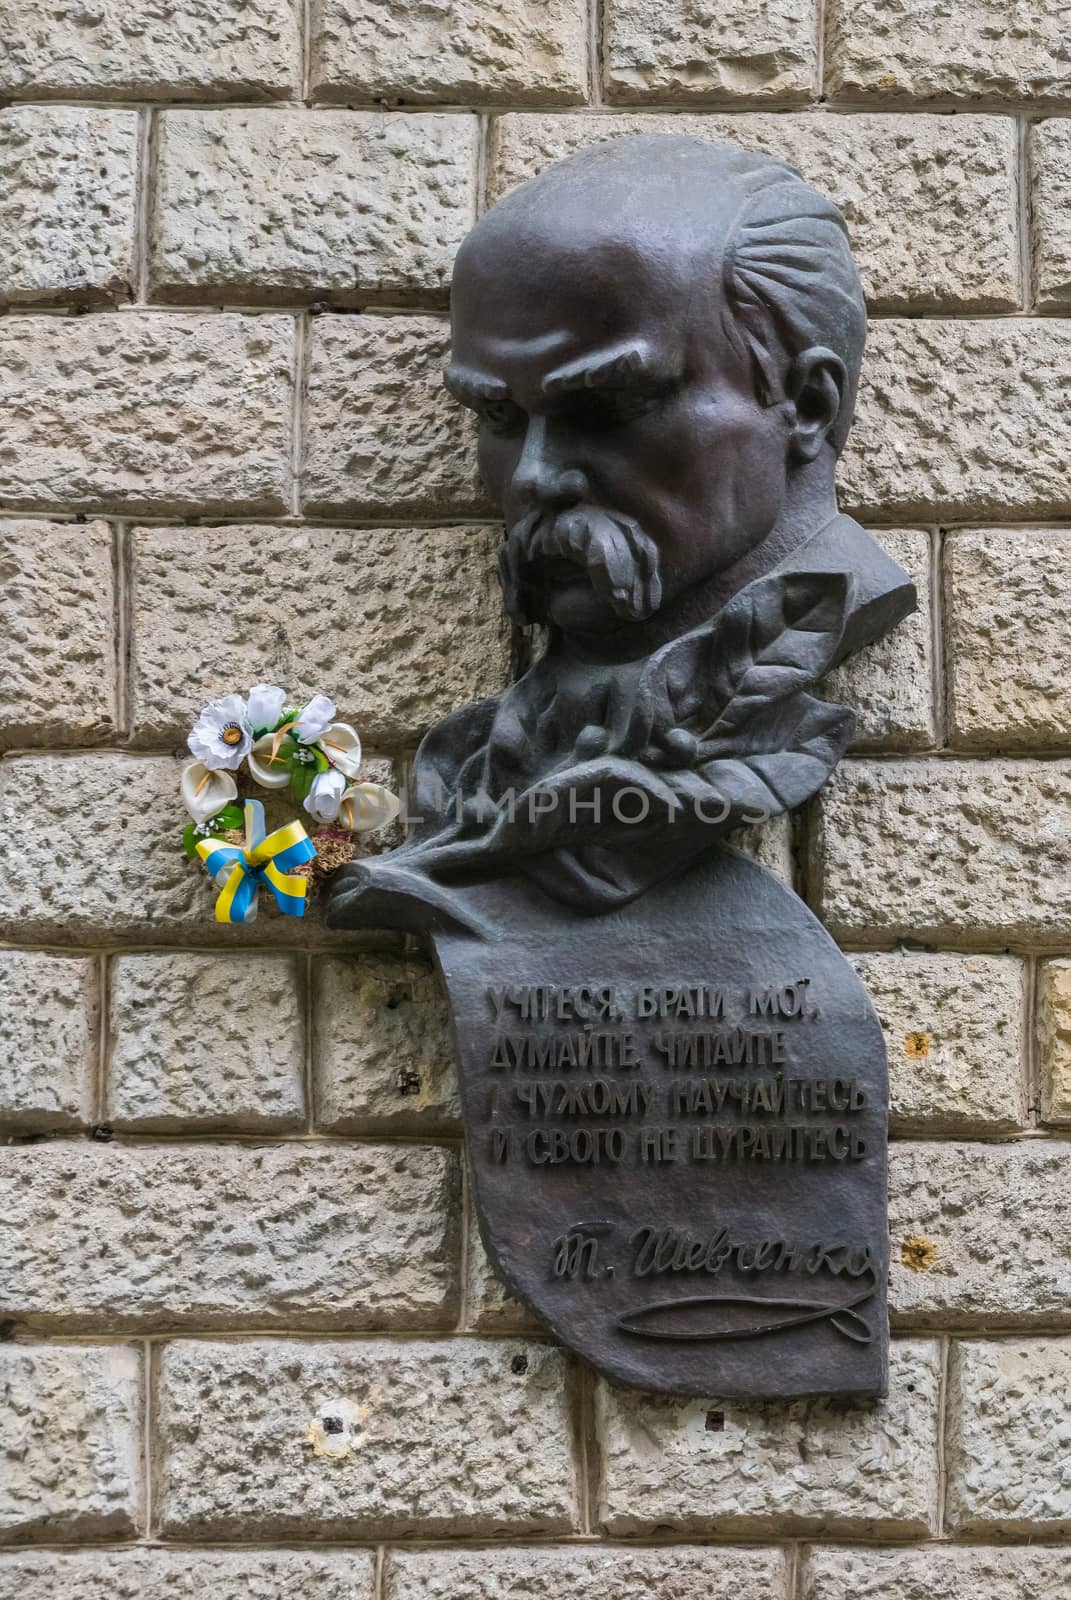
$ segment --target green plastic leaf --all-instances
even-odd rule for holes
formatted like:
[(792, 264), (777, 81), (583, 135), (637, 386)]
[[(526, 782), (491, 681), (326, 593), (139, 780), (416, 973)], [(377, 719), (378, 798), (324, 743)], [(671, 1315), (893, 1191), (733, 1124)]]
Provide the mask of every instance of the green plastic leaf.
[(317, 774), (317, 769), (315, 765), (295, 764), (290, 766), (290, 790), (295, 799), (303, 802), (308, 795)]
[(225, 831), (244, 827), (244, 811), (242, 806), (231, 802), (220, 810), (212, 820), (213, 826)]
[(195, 824), (191, 822), (185, 825), (182, 831), (182, 841), (185, 852), (191, 859), (198, 859), (196, 853), (196, 845), (198, 837)]

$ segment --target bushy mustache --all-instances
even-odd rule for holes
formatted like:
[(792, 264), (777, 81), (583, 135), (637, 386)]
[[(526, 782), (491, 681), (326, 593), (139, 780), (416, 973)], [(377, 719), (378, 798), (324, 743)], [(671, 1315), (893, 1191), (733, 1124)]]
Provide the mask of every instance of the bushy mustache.
[(634, 519), (600, 507), (580, 506), (558, 513), (539, 511), (528, 514), (511, 527), (500, 552), (499, 571), (506, 608), (513, 619), (521, 624), (544, 621), (545, 594), (539, 571), (540, 564), (557, 559), (572, 561), (585, 568), (594, 590), (621, 620), (639, 622), (654, 614), (662, 600), (659, 548)]

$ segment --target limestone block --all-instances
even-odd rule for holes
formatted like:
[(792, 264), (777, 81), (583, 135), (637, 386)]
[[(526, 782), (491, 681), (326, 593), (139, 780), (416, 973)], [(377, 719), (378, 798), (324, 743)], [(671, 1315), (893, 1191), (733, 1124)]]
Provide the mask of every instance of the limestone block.
[(730, 1547), (695, 1549), (678, 1545), (659, 1549), (594, 1548), (543, 1549), (529, 1548), (489, 1551), (393, 1551), (388, 1554), (385, 1576), (385, 1600), (528, 1600), (593, 1600), (645, 1600), (654, 1595), (660, 1600), (782, 1600), (787, 1593), (784, 1557), (779, 1550), (735, 1550)]
[(125, 1346), (2, 1344), (0, 1354), (0, 1543), (96, 1541), (136, 1536), (141, 1520), (141, 1371), (138, 1351)]
[(1071, 1551), (1052, 1548), (962, 1548), (928, 1545), (923, 1548), (891, 1550), (812, 1550), (805, 1562), (802, 1600), (1061, 1600), (1071, 1586)]
[(902, 953), (873, 953), (850, 958), (867, 988), (881, 1023), (888, 1053), (890, 1080), (890, 1127), (892, 1132), (995, 1133), (1017, 1129), (1026, 1121), (1024, 1062), (1025, 1011), (1023, 962), (1009, 956)]
[(52, 106), (16, 106), (0, 111), (0, 300), (13, 304), (75, 299), (80, 301), (129, 298), (133, 284), (138, 118), (136, 112)]
[(0, 1314), (32, 1328), (71, 1332), (108, 1328), (425, 1328), (451, 1324), (456, 1316), (459, 1190), (456, 1155), (433, 1146), (369, 1145), (92, 1144), (67, 1142), (0, 1149), (0, 1233), (7, 1270), (0, 1286)]
[(466, 1262), (465, 1304), (466, 1308), (466, 1326), (475, 1331), (486, 1333), (545, 1333), (545, 1326), (527, 1305), (510, 1294), (492, 1266), (482, 1241), (474, 1216), (470, 1215)]
[(1034, 285), (1038, 305), (1047, 309), (1071, 307), (1071, 118), (1055, 118), (1031, 126), (1028, 137), (1031, 184), (1031, 235), (1033, 251)]
[(298, 20), (288, 0), (184, 0), (180, 6), (169, 0), (95, 0), (93, 5), (77, 5), (68, 0), (47, 0), (28, 9), (22, 0), (0, 0), (0, 35), (5, 41), (5, 53), (0, 60), (0, 92), (60, 98), (79, 95), (89, 99), (134, 98), (273, 98), (300, 92)]
[(460, 1115), (449, 1014), (441, 984), (429, 966), (414, 960), (391, 960), (368, 956), (351, 959), (326, 959), (313, 965), (313, 1072), (316, 1126), (322, 1131), (337, 1134), (384, 1132), (413, 1133), (460, 1132)]
[(86, 1550), (75, 1553), (23, 1552), (0, 1556), (0, 1600), (134, 1600), (270, 1600), (291, 1600), (308, 1592), (321, 1600), (374, 1600), (374, 1556), (371, 1552), (253, 1551), (196, 1552), (192, 1550), (130, 1549), (121, 1551)]
[(1071, 514), (1071, 324), (1054, 319), (1011, 318), (986, 321), (880, 320), (871, 326), (863, 368), (857, 419), (840, 465), (841, 504), (864, 519), (873, 514), (879, 521), (1057, 518)]
[(94, 1116), (98, 1025), (97, 969), (94, 960), (32, 952), (4, 951), (0, 967), (0, 1127), (40, 1131), (73, 1127), (90, 1122)]
[(1066, 941), (1071, 931), (1071, 766), (1067, 761), (965, 760), (843, 762), (818, 799), (811, 839), (812, 903), (835, 935), (849, 941), (875, 943), (911, 937), (944, 944)]
[(407, 104), (434, 101), (490, 106), (512, 103), (573, 104), (584, 100), (587, 87), (587, 11), (581, 0), (462, 0), (445, 8), (422, 5), (413, 0), (313, 0), (311, 27), (311, 83), (315, 99), (338, 101), (400, 99)]
[(936, 1526), (937, 1476), (937, 1405), (940, 1359), (936, 1342), (894, 1342), (890, 1352), (890, 1397), (877, 1403), (821, 1399), (755, 1406), (733, 1401), (681, 1401), (598, 1385), (597, 1411), (603, 1454), (598, 1498), (600, 1527), (613, 1536), (664, 1532), (786, 1537), (817, 1532), (867, 1537), (923, 1537)]
[(305, 1127), (303, 998), (300, 959), (289, 955), (160, 954), (122, 955), (112, 962), (110, 979), (110, 1040), (106, 1119), (120, 1130), (172, 1132), (227, 1128), (280, 1131)]
[(554, 161), (601, 140), (646, 131), (731, 141), (790, 161), (843, 211), (869, 305), (879, 310), (1002, 309), (1020, 304), (1014, 180), (1017, 152), (1015, 131), (1011, 119), (991, 116), (873, 115), (833, 116), (811, 113), (664, 114), (554, 115), (523, 113), (500, 117), (493, 126), (490, 195), (494, 199)]
[(935, 7), (931, 0), (904, 0), (893, 9), (881, 0), (830, 0), (826, 18), (825, 88), (839, 99), (891, 102), (989, 99), (1017, 101), (1066, 101), (1071, 93), (1071, 51), (1064, 12), (1053, 0), (1022, 0), (1010, 9), (1002, 0), (962, 0), (958, 5)]
[(721, 4), (708, 0), (673, 0), (659, 6), (652, 0), (609, 0), (603, 21), (606, 98), (616, 103), (635, 103), (649, 100), (726, 102), (763, 100), (800, 101), (813, 96), (817, 69), (815, 0), (731, 0)]
[(47, 315), (0, 318), (0, 407), (5, 419), (0, 455), (0, 506), (19, 508), (239, 514), (245, 511), (274, 514), (286, 509), (294, 326), (286, 316), (203, 315), (140, 312), (65, 319)]
[(949, 741), (965, 747), (1045, 750), (1071, 744), (1071, 709), (1066, 688), (1071, 668), (1071, 644), (1067, 624), (1071, 587), (1071, 537), (1066, 530), (1020, 529), (1007, 530), (957, 530), (946, 535), (944, 562), (946, 656), (949, 663)]
[(1071, 1123), (1071, 961), (1052, 961), (1041, 965), (1038, 978), (1039, 997), (1038, 1034), (1041, 1082), (1041, 1115), (1045, 1122), (1059, 1124)]
[(115, 604), (111, 533), (106, 523), (61, 524), (27, 520), (0, 521), (0, 630), (4, 643), (4, 672), (0, 684), (0, 748), (53, 743), (87, 744), (107, 737), (116, 731), (115, 642), (113, 636)]
[(490, 502), (480, 483), (476, 465), (476, 426), (473, 414), (456, 403), (443, 389), (442, 372), (448, 360), (449, 326), (444, 320), (426, 316), (365, 316), (313, 318), (310, 329), (303, 434), (302, 501), (305, 513), (316, 516), (400, 517), (438, 517), (490, 514)]
[(505, 1341), (254, 1341), (234, 1343), (177, 1342), (164, 1347), (159, 1390), (159, 1523), (164, 1538), (197, 1539), (333, 1538), (359, 1539), (571, 1532), (576, 1526), (576, 1489), (562, 1354), (551, 1348)]
[(221, 297), (244, 302), (324, 297), (351, 305), (377, 298), (444, 300), (453, 254), (474, 220), (477, 122), (473, 116), (245, 108), (216, 111), (169, 110), (160, 117), (157, 197), (150, 250), (150, 279), (154, 298), (179, 301)]
[(1014, 1143), (895, 1142), (891, 1147), (889, 1193), (891, 1250), (890, 1295), (893, 1318), (899, 1326), (1012, 1328), (1022, 1326), (1071, 1325), (1071, 1220), (1066, 1203), (1071, 1170), (1071, 1146), (1059, 1141), (1030, 1140)]
[(1068, 1461), (1071, 1444), (1071, 1338), (1027, 1341), (967, 1341), (953, 1344), (949, 1377), (948, 1478), (945, 1525), (954, 1536), (1057, 1538), (1071, 1534), (1071, 1471)]
[[(263, 681), (278, 682), (300, 697), (316, 691), (328, 694), (371, 750), (416, 740), (428, 724), (460, 704), (500, 691), (508, 679), (508, 639), (495, 577), (497, 532), (487, 527), (350, 529), (227, 527), (139, 529), (131, 542), (133, 643), (130, 676), (134, 733), (138, 742), (158, 746), (183, 742), (200, 708), (218, 694)], [(226, 606), (205, 606), (205, 592), (227, 594)]]

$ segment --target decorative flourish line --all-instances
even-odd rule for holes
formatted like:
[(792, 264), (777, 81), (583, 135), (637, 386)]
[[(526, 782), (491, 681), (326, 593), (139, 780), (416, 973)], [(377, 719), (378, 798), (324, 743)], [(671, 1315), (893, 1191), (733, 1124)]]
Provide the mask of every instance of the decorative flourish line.
[[(855, 1299), (841, 1304), (809, 1300), (740, 1295), (706, 1295), (655, 1302), (619, 1319), (616, 1325), (619, 1331), (645, 1338), (685, 1341), (723, 1341), (782, 1332), (805, 1324), (828, 1319), (832, 1326), (846, 1338), (861, 1345), (871, 1343), (873, 1331), (855, 1309), (873, 1297), (876, 1285), (873, 1275), (870, 1285)], [(727, 1306), (750, 1306), (796, 1313), (752, 1326), (730, 1329), (699, 1330), (692, 1328), (679, 1330), (642, 1326), (646, 1319), (657, 1317), (661, 1313), (674, 1313), (699, 1307), (722, 1307)]]

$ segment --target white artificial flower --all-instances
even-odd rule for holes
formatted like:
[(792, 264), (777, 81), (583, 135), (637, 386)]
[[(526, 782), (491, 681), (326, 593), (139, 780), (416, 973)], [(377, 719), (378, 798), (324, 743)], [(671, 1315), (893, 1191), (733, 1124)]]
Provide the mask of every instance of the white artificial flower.
[(315, 743), (331, 723), (335, 715), (335, 705), (326, 696), (318, 694), (313, 696), (301, 710), (295, 720), (292, 731), (295, 738), (302, 743)]
[(348, 778), (356, 780), (361, 760), (361, 743), (356, 731), (348, 724), (332, 722), (322, 733), (317, 742), (329, 761)]
[(331, 822), (337, 818), (342, 798), (346, 788), (346, 779), (343, 773), (333, 770), (317, 774), (304, 803), (304, 808), (316, 821), (324, 823)]
[(352, 832), (364, 832), (371, 831), (393, 821), (400, 813), (400, 800), (389, 790), (370, 781), (348, 786), (343, 796), (338, 815), (341, 825)]
[(284, 690), (276, 686), (268, 684), (260, 684), (253, 687), (249, 692), (247, 703), (247, 718), (252, 729), (268, 731), (273, 730), (281, 717), (286, 705), (287, 697)]
[(237, 798), (238, 792), (235, 781), (228, 772), (211, 769), (203, 761), (194, 761), (185, 765), (182, 771), (180, 783), (182, 800), (187, 810), (197, 824), (203, 824)]
[(240, 695), (230, 694), (215, 702), (203, 710), (188, 737), (188, 745), (193, 756), (211, 770), (237, 770), (252, 745), (252, 730), (248, 720), (246, 704)]
[(285, 752), (293, 748), (286, 740), (273, 733), (265, 733), (253, 743), (248, 756), (248, 766), (250, 774), (259, 785), (266, 788), (282, 788), (288, 784), (290, 776)]

